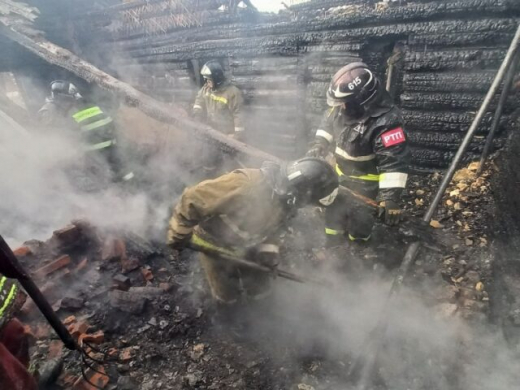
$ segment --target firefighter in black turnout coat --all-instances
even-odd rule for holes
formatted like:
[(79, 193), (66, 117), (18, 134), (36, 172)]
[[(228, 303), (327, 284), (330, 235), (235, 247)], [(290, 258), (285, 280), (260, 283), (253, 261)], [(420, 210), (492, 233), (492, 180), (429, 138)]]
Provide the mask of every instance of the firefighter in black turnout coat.
[[(345, 66), (334, 75), (327, 93), (327, 102), (330, 107), (325, 114), (311, 147), (306, 155), (325, 158), (330, 152), (335, 156), (336, 171), (339, 176), (341, 185), (379, 202), (386, 223), (390, 225), (397, 224), (401, 217), (400, 198), (407, 181), (410, 156), (407, 140), (400, 109), (396, 107), (376, 76), (364, 63), (358, 62)], [(341, 191), (333, 205), (326, 209), (326, 236), (329, 245), (337, 245), (345, 241), (345, 237), (351, 241), (369, 241), (376, 215), (367, 210), (348, 209), (342, 201)]]

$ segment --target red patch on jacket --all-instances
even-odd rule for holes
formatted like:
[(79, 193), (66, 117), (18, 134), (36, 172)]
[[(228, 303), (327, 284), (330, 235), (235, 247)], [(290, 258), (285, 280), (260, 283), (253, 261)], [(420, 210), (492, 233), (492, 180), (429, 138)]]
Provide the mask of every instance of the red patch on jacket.
[(401, 126), (397, 128), (393, 129), (386, 132), (381, 135), (382, 140), (385, 147), (388, 147), (399, 144), (406, 141), (404, 133), (404, 132)]

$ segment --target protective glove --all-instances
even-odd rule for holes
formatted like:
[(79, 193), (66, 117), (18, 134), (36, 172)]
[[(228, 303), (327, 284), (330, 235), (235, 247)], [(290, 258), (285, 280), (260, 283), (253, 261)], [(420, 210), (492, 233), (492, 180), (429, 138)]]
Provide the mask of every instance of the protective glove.
[(311, 147), (311, 149), (306, 153), (306, 157), (322, 158), (326, 156), (327, 154), (327, 149), (324, 145), (318, 144), (316, 144)]
[(188, 235), (172, 235), (169, 240), (168, 242), (168, 246), (173, 249), (180, 251), (188, 247), (190, 243), (192, 235), (190, 234)]
[(261, 244), (256, 248), (254, 249), (253, 254), (253, 260), (259, 264), (271, 269), (276, 276), (277, 269), (279, 262), (279, 249), (277, 245), (271, 244)]
[(378, 205), (380, 206), (379, 213), (380, 217), (384, 215), (384, 221), (387, 225), (392, 226), (397, 225), (401, 221), (402, 217), (402, 210), (396, 202), (392, 200), (385, 200)]

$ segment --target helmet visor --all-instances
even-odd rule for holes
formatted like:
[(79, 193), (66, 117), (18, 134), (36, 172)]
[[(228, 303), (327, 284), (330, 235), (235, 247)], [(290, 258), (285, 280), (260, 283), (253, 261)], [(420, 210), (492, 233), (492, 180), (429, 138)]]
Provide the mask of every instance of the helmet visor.
[(333, 203), (337, 196), (339, 191), (339, 188), (335, 188), (330, 194), (325, 197), (321, 198), (319, 201), (320, 204), (324, 206), (329, 206)]

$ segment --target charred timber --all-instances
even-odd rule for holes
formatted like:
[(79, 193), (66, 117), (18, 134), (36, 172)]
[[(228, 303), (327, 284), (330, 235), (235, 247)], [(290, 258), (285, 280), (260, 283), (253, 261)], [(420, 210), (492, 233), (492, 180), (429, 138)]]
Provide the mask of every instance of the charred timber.
[(506, 54), (507, 49), (476, 49), (474, 50), (440, 51), (441, 52), (410, 52), (406, 54), (404, 61), (404, 70), (415, 71), (457, 69), (486, 68), (493, 67), (498, 68)]
[(279, 161), (276, 157), (230, 138), (211, 128), (192, 121), (187, 118), (185, 113), (177, 108), (165, 105), (142, 93), (130, 86), (101, 71), (92, 65), (82, 60), (71, 52), (41, 38), (29, 37), (14, 29), (0, 24), (0, 33), (4, 35), (50, 63), (66, 69), (87, 81), (96, 83), (97, 85), (114, 93), (130, 106), (134, 106), (153, 118), (165, 122), (196, 135), (214, 144), (224, 152), (230, 154), (237, 154), (257, 162), (265, 160)]
[[(451, 111), (441, 111), (437, 112), (421, 111), (412, 111), (404, 109), (403, 112), (403, 118), (407, 129), (421, 131), (427, 130), (437, 132), (466, 132), (474, 119), (474, 114), (465, 112), (463, 113), (458, 113)], [(494, 113), (490, 112), (485, 114), (481, 125), (479, 134), (485, 134), (489, 131)], [(500, 125), (499, 129), (503, 130), (510, 129), (514, 129), (515, 124), (515, 116), (503, 116)]]
[(489, 88), (497, 71), (486, 70), (484, 71), (474, 72), (470, 73), (466, 72), (438, 73), (406, 73), (403, 77), (403, 86), (407, 92), (486, 92)]
[[(459, 110), (478, 109), (481, 105), (484, 98), (482, 94), (474, 93), (406, 93), (401, 94), (402, 108), (421, 109), (429, 111), (434, 110), (448, 110), (452, 109)], [(511, 112), (520, 106), (520, 101), (516, 98), (511, 98), (506, 104), (504, 112)], [(497, 94), (491, 103), (490, 110), (492, 110), (496, 108), (499, 97)]]
[[(493, 16), (509, 17), (520, 14), (520, 4), (515, 0), (463, 0), (451, 2), (434, 2), (423, 4), (410, 4), (400, 7), (392, 7), (380, 12), (371, 7), (360, 7), (359, 11), (335, 17), (333, 14), (321, 19), (316, 18), (293, 22), (269, 23), (232, 26), (223, 26), (211, 29), (204, 28), (190, 33), (186, 31), (179, 34), (171, 34), (171, 43), (178, 39), (185, 42), (198, 40), (205, 36), (211, 36), (214, 40), (295, 33), (302, 31), (310, 32), (329, 31), (350, 28), (354, 31), (356, 26), (379, 25), (385, 25), (387, 33), (391, 33), (392, 25), (401, 25), (414, 26), (422, 23), (412, 23), (435, 19), (439, 20), (454, 19), (468, 20), (471, 16), (481, 17), (484, 13), (489, 19)], [(148, 41), (135, 42), (143, 46), (150, 43), (149, 39)], [(421, 33), (420, 29), (413, 29), (408, 32)], [(163, 25), (164, 30), (168, 31), (169, 26)], [(443, 32), (451, 32), (449, 28)], [(373, 37), (379, 34), (372, 34)], [(452, 24), (457, 22), (452, 20)]]

